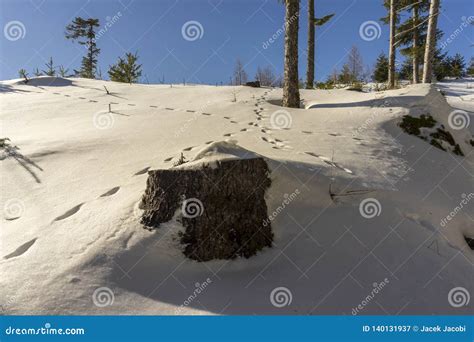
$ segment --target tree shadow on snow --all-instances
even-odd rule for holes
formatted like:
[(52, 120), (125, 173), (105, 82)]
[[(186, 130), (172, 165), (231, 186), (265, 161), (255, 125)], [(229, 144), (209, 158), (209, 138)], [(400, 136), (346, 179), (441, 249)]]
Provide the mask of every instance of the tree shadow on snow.
[(33, 161), (19, 152), (19, 147), (8, 144), (4, 144), (0, 149), (1, 154), (0, 155), (0, 161), (4, 160), (8, 158), (11, 158), (17, 161), (34, 179), (38, 183), (42, 183), (35, 170), (43, 171), (43, 169)]

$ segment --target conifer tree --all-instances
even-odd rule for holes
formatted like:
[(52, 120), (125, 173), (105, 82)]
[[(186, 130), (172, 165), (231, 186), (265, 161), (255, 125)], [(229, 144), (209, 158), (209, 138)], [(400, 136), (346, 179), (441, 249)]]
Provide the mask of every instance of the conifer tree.
[(99, 28), (99, 19), (90, 18), (86, 19), (80, 17), (76, 17), (71, 24), (66, 26), (66, 39), (77, 40), (79, 44), (87, 47), (87, 54), (83, 57), (80, 70), (74, 70), (80, 77), (89, 78), (95, 78), (97, 66), (97, 60), (100, 49), (97, 47), (95, 37), (95, 31), (98, 26)]
[(388, 78), (388, 73), (389, 61), (387, 57), (384, 53), (381, 53), (378, 57), (376, 62), (374, 71), (373, 76), (374, 81), (381, 83), (387, 82)]
[(139, 79), (142, 74), (142, 65), (137, 63), (138, 58), (137, 54), (127, 53), (124, 58), (120, 57), (115, 65), (110, 66), (108, 73), (111, 80), (116, 82), (131, 83), (137, 83)]
[(43, 70), (43, 73), (47, 76), (52, 76), (52, 78), (56, 74), (54, 66), (53, 59), (51, 56), (49, 60), (46, 64), (45, 62), (46, 70)]

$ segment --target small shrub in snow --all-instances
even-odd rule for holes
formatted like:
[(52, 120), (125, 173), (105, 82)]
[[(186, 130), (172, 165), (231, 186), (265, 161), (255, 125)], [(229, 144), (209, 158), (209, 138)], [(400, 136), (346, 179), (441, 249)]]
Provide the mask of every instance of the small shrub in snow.
[(409, 115), (405, 115), (399, 125), (407, 134), (414, 135), (430, 143), (433, 146), (444, 151), (450, 151), (455, 154), (460, 156), (464, 156), (459, 144), (456, 143), (454, 138), (450, 132), (446, 130), (444, 126), (439, 124), (431, 115), (422, 115), (419, 117), (413, 117)]

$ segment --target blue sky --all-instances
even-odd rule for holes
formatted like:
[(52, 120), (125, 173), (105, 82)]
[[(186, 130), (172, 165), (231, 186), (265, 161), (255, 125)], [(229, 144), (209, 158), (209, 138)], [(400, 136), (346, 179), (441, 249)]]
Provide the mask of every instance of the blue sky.
[[(277, 74), (282, 72), (284, 39), (281, 35), (266, 50), (261, 46), (283, 26), (284, 8), (277, 0), (0, 0), (1, 24), (3, 31), (0, 48), (0, 80), (17, 78), (18, 70), (24, 68), (31, 73), (37, 67), (41, 69), (51, 55), (57, 65), (63, 65), (71, 69), (79, 67), (80, 61), (85, 52), (83, 47), (64, 38), (64, 27), (76, 16), (100, 18), (102, 26), (115, 15), (122, 14), (98, 40), (98, 46), (101, 50), (99, 64), (105, 79), (109, 65), (126, 52), (138, 52), (143, 68), (144, 82), (157, 83), (163, 76), (166, 83), (175, 82), (213, 83), (228, 82), (237, 58), (242, 61), (249, 76), (253, 78), (257, 66), (272, 66)], [(318, 80), (325, 79), (333, 69), (341, 67), (351, 46), (355, 45), (360, 49), (365, 64), (372, 65), (379, 53), (388, 49), (388, 26), (381, 25), (380, 38), (369, 41), (363, 40), (359, 33), (360, 25), (367, 21), (378, 21), (385, 13), (381, 0), (316, 0), (316, 17), (335, 12), (335, 17), (326, 25), (317, 29), (316, 54), (316, 76)], [(445, 39), (462, 25), (462, 19), (474, 15), (474, 0), (442, 0), (442, 13), (439, 20), (439, 26), (445, 33)], [(464, 55), (467, 61), (473, 54), (474, 24), (455, 37), (446, 49), (452, 54), (458, 52)], [(302, 0), (302, 14), (300, 20), (300, 78), (305, 77), (306, 24), (306, 0)], [(189, 21), (197, 21), (202, 27), (202, 37), (192, 41), (183, 38), (182, 26)], [(6, 25), (14, 20), (24, 24), (24, 36), (16, 40), (7, 40)]]

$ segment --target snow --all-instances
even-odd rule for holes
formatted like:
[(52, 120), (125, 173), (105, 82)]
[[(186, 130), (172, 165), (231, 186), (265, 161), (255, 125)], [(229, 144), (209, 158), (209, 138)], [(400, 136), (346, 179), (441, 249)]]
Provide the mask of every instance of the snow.
[[(17, 152), (0, 157), (2, 181), (0, 185), (3, 214), (1, 227), (0, 294), (5, 300), (1, 308), (8, 314), (349, 314), (374, 290), (374, 284), (389, 281), (358, 314), (471, 314), (472, 304), (457, 308), (449, 304), (448, 293), (453, 287), (463, 287), (474, 295), (473, 253), (463, 236), (474, 238), (473, 183), (472, 124), (467, 129), (451, 130), (447, 118), (455, 108), (474, 113), (474, 89), (466, 87), (470, 80), (431, 85), (415, 85), (392, 91), (365, 93), (343, 90), (302, 90), (301, 95), (307, 109), (287, 109), (277, 105), (282, 89), (191, 85), (132, 85), (96, 80), (40, 77), (25, 85), (19, 80), (1, 81), (1, 137), (9, 137)], [(190, 162), (179, 167), (192, 167), (221, 158), (248, 158), (264, 156), (271, 170), (272, 186), (265, 195), (275, 237), (274, 246), (249, 259), (222, 260), (200, 263), (184, 258), (176, 235), (183, 227), (174, 219), (152, 233), (141, 226), (138, 204), (146, 186), (147, 170), (172, 167), (182, 153)], [(460, 157), (437, 149), (420, 139), (403, 133), (397, 125), (403, 115), (427, 112), (451, 131), (466, 156)], [(291, 301), (280, 307), (273, 305), (270, 297), (273, 289), (284, 286), (291, 294)], [(109, 288), (108, 296), (97, 297), (97, 290)], [(360, 211), (361, 203), (368, 204), (364, 217)], [(441, 224), (452, 211), (457, 211), (447, 223)], [(445, 92), (448, 103), (438, 90)]]

